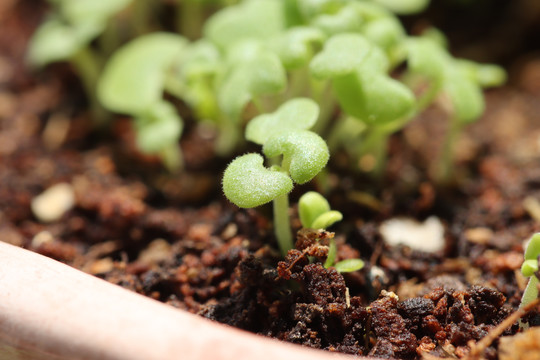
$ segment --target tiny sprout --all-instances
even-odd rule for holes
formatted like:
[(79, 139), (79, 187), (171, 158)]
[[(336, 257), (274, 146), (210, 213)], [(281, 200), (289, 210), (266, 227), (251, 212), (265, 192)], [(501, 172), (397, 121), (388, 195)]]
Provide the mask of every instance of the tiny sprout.
[[(343, 216), (339, 211), (331, 210), (329, 203), (323, 196), (316, 192), (311, 191), (303, 194), (299, 201), (299, 215), (303, 228), (316, 229), (325, 229), (331, 226), (335, 223), (342, 220)], [(337, 248), (333, 235), (330, 239), (328, 255), (324, 264), (325, 268), (334, 266), (338, 272), (342, 273), (360, 270), (364, 266), (364, 262), (360, 259), (348, 259), (335, 263), (335, 259), (337, 254)]]
[(391, 11), (397, 14), (402, 15), (408, 15), (418, 13), (424, 10), (429, 4), (431, 0), (375, 0), (375, 2), (385, 7)]
[[(524, 261), (521, 268), (521, 271), (524, 276), (530, 278), (522, 297), (520, 307), (521, 308), (532, 302), (534, 300), (539, 296), (538, 286), (540, 282), (537, 276), (539, 269), (540, 243), (540, 233), (536, 233), (530, 239), (524, 254)], [(527, 326), (521, 323), (520, 324), (521, 328), (526, 328)]]
[[(318, 112), (318, 108), (313, 108), (313, 104), (310, 100), (302, 99), (296, 99), (288, 102), (272, 114), (261, 115), (253, 120), (246, 132), (250, 134), (249, 138), (263, 145), (263, 152), (269, 159), (283, 154), (280, 166), (275, 165), (268, 169), (263, 166), (263, 157), (257, 154), (250, 154), (238, 157), (230, 164), (225, 171), (223, 179), (223, 190), (226, 197), (239, 207), (255, 207), (273, 201), (274, 211), (275, 233), (281, 250), (284, 256), (293, 245), (288, 214), (289, 201), (288, 194), (292, 189), (294, 182), (300, 184), (308, 182), (323, 169), (329, 158), (329, 153), (326, 143), (315, 133), (305, 130), (293, 130), (300, 128), (310, 127)], [(278, 131), (271, 130), (272, 134), (268, 139), (264, 134), (266, 129), (272, 129), (272, 122)], [(293, 124), (295, 113), (301, 119), (300, 126)], [(297, 113), (297, 109), (305, 109), (308, 113), (304, 115)]]

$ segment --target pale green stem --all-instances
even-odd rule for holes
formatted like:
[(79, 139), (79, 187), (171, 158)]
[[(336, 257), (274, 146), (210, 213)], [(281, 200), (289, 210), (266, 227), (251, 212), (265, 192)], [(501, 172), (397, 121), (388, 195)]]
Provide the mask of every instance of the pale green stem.
[(101, 69), (101, 65), (99, 60), (95, 53), (88, 47), (84, 47), (73, 55), (70, 60), (81, 80), (84, 89), (88, 98), (94, 123), (102, 125), (106, 122), (107, 118), (106, 112), (98, 101), (96, 91), (97, 85), (97, 81), (100, 75)]
[(357, 155), (359, 160), (366, 155), (370, 155), (374, 157), (374, 165), (372, 168), (371, 173), (374, 177), (379, 178), (382, 176), (385, 167), (387, 154), (387, 142), (389, 135), (389, 133), (377, 127), (372, 127), (364, 141), (360, 143), (359, 151)]
[(438, 181), (441, 183), (448, 183), (450, 180), (453, 172), (454, 150), (454, 146), (462, 129), (462, 125), (458, 119), (454, 118), (450, 120), (450, 124), (442, 150), (441, 155), (439, 162), (439, 169), (437, 175)]
[(290, 227), (290, 221), (288, 212), (289, 208), (289, 201), (288, 194), (285, 194), (278, 197), (273, 200), (274, 227), (275, 235), (277, 239), (279, 247), (281, 252), (284, 257), (287, 255), (288, 250), (292, 249), (294, 244), (293, 243), (292, 235)]
[(317, 122), (313, 128), (313, 131), (321, 135), (327, 133), (328, 128), (330, 123), (333, 118), (334, 112), (336, 105), (336, 100), (333, 94), (332, 88), (328, 82), (316, 100), (320, 106), (320, 110), (319, 117)]
[(441, 88), (441, 86), (440, 82), (436, 81), (434, 81), (429, 85), (427, 90), (425, 90), (417, 101), (417, 106), (416, 113), (420, 113), (432, 104), (434, 100), (439, 93)]
[(201, 2), (192, 0), (178, 0), (176, 18), (177, 23), (176, 26), (179, 33), (191, 40), (195, 40), (201, 36), (201, 31), (204, 20), (204, 7)]
[(176, 173), (180, 171), (183, 167), (183, 155), (179, 145), (175, 143), (162, 149), (159, 154), (162, 161), (167, 170), (172, 173)]
[(242, 140), (243, 138), (240, 133), (241, 129), (237, 124), (230, 120), (223, 117), (220, 117), (217, 123), (219, 131), (218, 136), (215, 143), (215, 151), (217, 155), (222, 156), (228, 156), (232, 153)]
[[(537, 277), (533, 275), (529, 279), (527, 286), (523, 294), (519, 308), (522, 308), (537, 298), (539, 294), (538, 287), (539, 281)], [(525, 330), (529, 327), (527, 323), (522, 323), (520, 319), (519, 323), (521, 328)]]

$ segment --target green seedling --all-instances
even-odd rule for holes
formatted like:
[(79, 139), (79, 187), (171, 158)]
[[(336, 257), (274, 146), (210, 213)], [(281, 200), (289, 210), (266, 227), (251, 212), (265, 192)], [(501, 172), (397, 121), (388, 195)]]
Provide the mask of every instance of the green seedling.
[(451, 107), (450, 122), (446, 140), (444, 145), (437, 175), (440, 182), (448, 182), (452, 176), (453, 147), (463, 127), (477, 120), (482, 115), (485, 106), (482, 89), (488, 87), (497, 86), (503, 83), (506, 77), (504, 72), (500, 67), (493, 65), (482, 65), (469, 61), (465, 61), (452, 58), (441, 44), (429, 38), (413, 38), (408, 41), (409, 70), (411, 74), (427, 79), (429, 86), (419, 99), (417, 107), (419, 111), (425, 108), (440, 94), (445, 95)]
[(137, 144), (142, 151), (151, 154), (158, 154), (166, 166), (173, 172), (181, 166), (181, 155), (178, 145), (178, 140), (181, 134), (183, 126), (183, 121), (171, 104), (163, 100), (163, 93), (165, 89), (166, 79), (186, 44), (185, 38), (177, 35), (165, 33), (155, 33), (140, 37), (127, 44), (116, 52), (107, 64), (99, 81), (98, 88), (98, 96), (102, 104), (111, 111), (132, 115), (135, 122)]
[[(325, 229), (331, 226), (335, 223), (342, 220), (343, 216), (340, 212), (331, 209), (329, 203), (323, 196), (316, 192), (311, 191), (304, 194), (299, 200), (298, 206), (300, 218), (303, 228), (316, 230)], [(323, 267), (328, 268), (334, 266), (339, 273), (351, 272), (359, 270), (364, 267), (364, 262), (360, 259), (347, 259), (336, 263), (335, 260), (337, 253), (337, 247), (332, 236), (329, 243), (329, 251)]]
[(386, 138), (405, 124), (412, 116), (415, 104), (414, 95), (406, 86), (389, 77), (386, 73), (389, 62), (379, 48), (373, 45), (364, 37), (358, 34), (339, 34), (329, 39), (325, 44), (323, 51), (315, 56), (310, 65), (311, 70), (314, 76), (321, 79), (331, 79), (335, 95), (346, 114), (357, 119), (366, 125), (367, 136), (359, 148), (359, 156), (369, 155), (375, 158), (373, 167), (376, 174), (380, 174), (384, 163), (386, 148)]
[[(263, 157), (258, 154), (248, 154), (236, 158), (226, 169), (223, 178), (223, 190), (226, 197), (237, 206), (248, 208), (257, 207), (273, 200), (275, 234), (281, 251), (285, 255), (293, 246), (292, 237), (288, 213), (289, 203), (288, 194), (292, 189), (294, 183), (303, 184), (309, 181), (324, 168), (329, 158), (329, 152), (325, 142), (316, 134), (305, 129), (313, 125), (318, 115), (316, 104), (306, 99), (294, 99), (285, 104), (272, 114), (260, 115), (252, 120), (246, 132), (246, 136), (253, 141), (263, 145), (263, 152), (267, 158), (272, 159), (282, 155), (280, 164), (274, 159), (274, 165), (269, 168), (265, 167)], [(274, 126), (271, 132), (271, 136), (266, 136), (266, 132), (272, 122)], [(296, 123), (296, 115), (301, 125)]]
[(133, 0), (80, 0), (74, 1), (66, 0), (49, 1), (55, 10), (36, 31), (30, 42), (27, 55), (29, 64), (37, 67), (41, 67), (54, 62), (67, 61), (72, 64), (80, 78), (86, 93), (89, 98), (94, 116), (98, 122), (103, 121), (104, 116), (95, 96), (96, 90), (96, 82), (101, 71), (101, 60), (98, 55), (90, 46), (91, 41), (104, 32), (111, 18), (130, 4)]
[(408, 15), (417, 13), (422, 11), (426, 9), (430, 2), (430, 0), (374, 0), (374, 2), (379, 4), (385, 7), (391, 11), (396, 14), (403, 15)]
[[(521, 268), (521, 271), (524, 276), (530, 278), (521, 300), (520, 308), (525, 306), (537, 298), (538, 298), (539, 294), (538, 286), (540, 282), (538, 277), (540, 250), (540, 233), (536, 233), (530, 239), (524, 254), (524, 261)], [(520, 322), (520, 327), (524, 328), (529, 327)]]

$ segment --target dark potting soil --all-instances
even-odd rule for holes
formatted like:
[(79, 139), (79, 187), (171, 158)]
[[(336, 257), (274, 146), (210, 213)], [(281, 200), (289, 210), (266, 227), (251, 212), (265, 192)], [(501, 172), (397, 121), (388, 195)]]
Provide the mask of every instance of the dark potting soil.
[[(332, 158), (326, 180), (303, 187), (292, 194), (293, 204), (304, 191), (324, 188), (333, 208), (344, 212), (344, 221), (333, 228), (338, 246), (337, 260), (360, 257), (367, 264), (362, 270), (345, 275), (323, 267), (326, 248), (315, 242), (309, 232), (300, 231), (297, 247), (282, 260), (277, 252), (267, 208), (252, 210), (238, 209), (227, 202), (219, 191), (221, 175), (228, 160), (214, 157), (211, 136), (190, 122), (181, 143), (186, 162), (186, 172), (172, 176), (162, 170), (157, 159), (136, 152), (130, 119), (116, 119), (110, 134), (92, 130), (79, 84), (67, 65), (55, 65), (36, 75), (22, 65), (27, 41), (40, 18), (33, 1), (8, 2), (0, 11), (0, 240), (41, 253), (126, 288), (194, 313), (260, 334), (319, 349), (386, 358), (415, 359), (427, 353), (443, 357), (466, 357), (472, 346), (517, 309), (526, 281), (520, 274), (524, 241), (540, 228), (540, 107), (540, 59), (529, 58), (512, 68), (509, 86), (487, 92), (486, 116), (466, 130), (456, 145), (456, 183), (443, 188), (430, 179), (444, 135), (447, 116), (441, 104), (434, 106), (390, 139), (388, 167), (383, 181), (377, 182), (350, 170), (351, 160), (342, 152)], [(433, 254), (385, 244), (378, 230), (382, 220), (405, 216), (423, 220), (432, 214), (440, 218), (445, 228), (445, 249)], [(42, 224), (31, 211), (31, 200), (51, 186), (61, 182), (70, 183), (75, 195), (75, 206), (58, 221)], [(498, 337), (483, 354), (494, 359), (500, 352)], [(301, 227), (295, 207), (290, 211), (295, 232)], [(516, 322), (502, 333), (511, 336), (520, 332)], [(532, 310), (526, 317), (534, 324), (538, 313)]]

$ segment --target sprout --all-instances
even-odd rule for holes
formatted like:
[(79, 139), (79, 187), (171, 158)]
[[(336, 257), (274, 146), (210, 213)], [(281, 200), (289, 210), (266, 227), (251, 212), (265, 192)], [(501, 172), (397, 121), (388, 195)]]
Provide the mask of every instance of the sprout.
[(166, 33), (154, 33), (136, 38), (114, 53), (104, 70), (98, 85), (98, 96), (102, 104), (109, 110), (134, 116), (137, 133), (137, 143), (142, 151), (152, 154), (159, 154), (167, 167), (171, 170), (177, 170), (181, 164), (181, 154), (177, 143), (182, 131), (183, 122), (171, 104), (167, 103), (162, 99), (167, 76), (173, 64), (177, 61), (186, 45), (186, 40), (182, 36)]
[[(315, 104), (306, 99), (294, 99), (285, 104), (272, 114), (265, 114), (253, 119), (247, 131), (249, 138), (263, 145), (263, 153), (269, 158), (283, 155), (281, 163), (266, 169), (263, 165), (263, 157), (257, 154), (249, 154), (238, 157), (227, 167), (223, 179), (223, 190), (226, 197), (239, 207), (255, 207), (273, 201), (274, 211), (275, 233), (281, 250), (284, 255), (293, 247), (288, 214), (289, 201), (288, 194), (292, 189), (294, 182), (300, 184), (308, 182), (323, 169), (329, 158), (329, 152), (324, 140), (314, 133), (306, 130), (298, 130), (312, 125), (318, 112)], [(264, 136), (265, 131), (272, 128), (272, 122), (276, 130), (270, 130), (271, 136)], [(294, 124), (295, 116), (300, 119), (300, 124)], [(297, 113), (303, 109), (307, 110), (307, 114)]]
[[(325, 229), (331, 226), (335, 223), (342, 220), (343, 216), (339, 211), (331, 210), (329, 203), (323, 196), (316, 192), (311, 191), (304, 194), (299, 200), (298, 206), (300, 218), (303, 228), (310, 229)], [(342, 273), (360, 270), (364, 266), (364, 262), (360, 259), (348, 259), (335, 263), (335, 259), (337, 254), (337, 248), (333, 236), (330, 237), (329, 249), (326, 260), (324, 264), (325, 268), (334, 266), (338, 272)]]
[[(540, 282), (538, 277), (540, 249), (540, 233), (537, 233), (532, 236), (527, 245), (524, 255), (524, 261), (521, 268), (521, 271), (524, 276), (530, 278), (522, 297), (520, 307), (521, 308), (532, 302), (534, 300), (539, 296), (538, 286)], [(520, 326), (523, 328), (529, 327), (520, 322)]]

